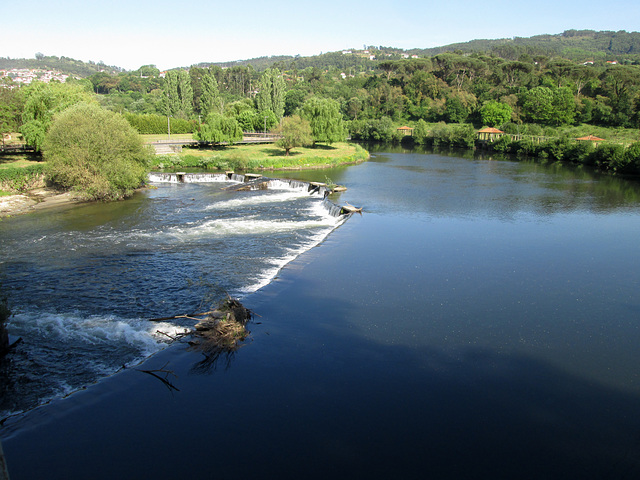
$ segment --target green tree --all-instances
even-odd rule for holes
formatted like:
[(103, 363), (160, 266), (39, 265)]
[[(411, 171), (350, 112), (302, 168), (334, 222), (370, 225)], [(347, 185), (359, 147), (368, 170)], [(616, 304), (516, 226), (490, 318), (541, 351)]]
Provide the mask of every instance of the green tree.
[(300, 88), (294, 88), (287, 91), (285, 95), (285, 100), (284, 115), (291, 116), (303, 105), (307, 92)]
[(206, 72), (202, 78), (202, 93), (200, 99), (201, 112), (205, 117), (213, 112), (222, 113), (224, 106), (219, 90), (217, 81), (214, 74), (211, 72)]
[(314, 139), (315, 142), (328, 143), (338, 142), (344, 140), (345, 136), (345, 130), (340, 110), (340, 106), (336, 100), (313, 97), (305, 102), (302, 109), (302, 117), (306, 119), (310, 122)]
[(186, 119), (190, 117), (193, 112), (193, 91), (190, 77), (187, 71), (183, 70), (175, 70), (167, 72), (163, 89), (163, 93), (164, 111), (165, 115)]
[(446, 103), (444, 115), (447, 122), (452, 123), (461, 123), (466, 120), (470, 113), (468, 109), (457, 96), (452, 96), (447, 99)]
[(36, 150), (41, 151), (48, 130), (51, 125), (54, 115), (75, 104), (95, 101), (92, 94), (83, 84), (70, 84), (34, 82), (24, 89), (25, 104), (22, 114), (22, 124), (20, 131), (24, 137), (27, 144), (33, 146)]
[(544, 86), (539, 86), (530, 90), (524, 95), (523, 112), (528, 120), (534, 123), (538, 123), (548, 125), (561, 125), (571, 123), (575, 117), (576, 107), (574, 99), (571, 90), (567, 87), (554, 89)]
[(277, 125), (278, 121), (275, 114), (271, 110), (266, 110), (261, 112), (257, 112), (254, 116), (254, 131), (268, 131)]
[(275, 113), (277, 120), (279, 120), (283, 117), (285, 108), (285, 83), (280, 71), (276, 68), (268, 68), (263, 74), (260, 80), (260, 84), (258, 93), (256, 97), (257, 106), (259, 112), (270, 110)]
[(226, 143), (231, 144), (243, 138), (243, 132), (237, 120), (233, 117), (226, 117), (215, 112), (207, 116), (205, 123), (199, 126), (198, 130), (194, 135), (195, 139), (202, 142), (214, 143)]
[(280, 126), (274, 132), (281, 135), (283, 137), (276, 141), (276, 145), (285, 150), (287, 156), (290, 154), (290, 150), (297, 147), (311, 145), (313, 142), (313, 137), (310, 123), (306, 120), (297, 115), (284, 118)]
[(512, 109), (510, 105), (495, 101), (489, 101), (484, 104), (480, 110), (481, 119), (483, 124), (492, 127), (497, 127), (511, 120)]
[(74, 189), (85, 195), (88, 199), (99, 200), (113, 200), (127, 197), (146, 180), (150, 155), (149, 149), (145, 146), (141, 137), (121, 115), (104, 109), (94, 104), (82, 103), (73, 106), (56, 116), (47, 134), (43, 147), (43, 154), (47, 162), (47, 177), (49, 181), (67, 189)]
[(23, 98), (19, 89), (6, 84), (0, 84), (0, 134), (15, 132), (17, 132), (21, 124), (21, 111), (22, 113), (24, 103)]

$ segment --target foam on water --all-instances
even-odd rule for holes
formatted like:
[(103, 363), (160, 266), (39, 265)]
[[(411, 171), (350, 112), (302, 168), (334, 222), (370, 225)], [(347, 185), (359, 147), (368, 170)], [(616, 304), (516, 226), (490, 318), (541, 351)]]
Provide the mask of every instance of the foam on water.
[(237, 209), (244, 206), (257, 205), (272, 203), (277, 203), (294, 201), (301, 198), (310, 196), (309, 194), (301, 190), (286, 190), (284, 191), (277, 191), (273, 193), (269, 192), (258, 196), (257, 195), (240, 198), (236, 198), (224, 201), (217, 202), (206, 207), (206, 210), (218, 210)]
[(151, 172), (148, 176), (150, 182), (155, 183), (209, 183), (228, 182), (229, 180), (226, 174), (222, 173), (192, 173), (183, 175), (180, 179), (176, 173), (165, 173)]
[(18, 335), (30, 339), (45, 339), (63, 344), (75, 344), (87, 346), (106, 346), (118, 348), (131, 347), (142, 356), (148, 356), (160, 350), (163, 346), (153, 335), (158, 329), (168, 334), (181, 330), (177, 326), (166, 323), (162, 324), (155, 324), (139, 318), (120, 318), (110, 315), (91, 315), (87, 316), (80, 313), (58, 313), (34, 310), (30, 310), (13, 315), (9, 325), (14, 335)]
[(7, 388), (13, 397), (6, 396), (0, 404), (2, 414), (28, 409), (57, 396), (62, 396), (119, 370), (122, 366), (135, 364), (165, 347), (169, 337), (192, 327), (193, 323), (149, 322), (146, 318), (185, 313), (211, 292), (211, 286), (241, 297), (267, 285), (285, 265), (323, 241), (347, 216), (332, 216), (332, 204), (316, 193), (310, 195), (308, 183), (270, 180), (268, 190), (234, 192), (222, 190), (223, 183), (235, 183), (222, 175), (205, 174), (200, 180), (211, 179), (210, 186), (199, 187), (175, 181), (175, 174), (152, 175), (150, 181), (177, 183), (169, 190), (148, 190), (144, 201), (134, 209), (113, 212), (96, 207), (92, 215), (108, 214), (87, 222), (80, 216), (41, 225), (31, 224), (22, 231), (4, 229), (0, 265), (12, 273), (3, 286), (9, 289), (14, 315), (9, 326), (10, 335), (24, 339), (18, 354), (13, 357), (14, 378), (29, 377), (27, 396), (10, 378)]

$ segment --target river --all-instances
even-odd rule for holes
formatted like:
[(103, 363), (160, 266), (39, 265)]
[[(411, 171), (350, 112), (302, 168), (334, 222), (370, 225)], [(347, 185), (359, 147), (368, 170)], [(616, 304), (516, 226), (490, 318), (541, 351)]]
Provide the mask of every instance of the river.
[[(365, 212), (342, 223), (318, 209), (317, 199), (291, 199), (295, 192), (230, 193), (213, 184), (160, 184), (124, 203), (74, 207), (54, 214), (30, 215), (1, 222), (4, 286), (18, 314), (11, 327), (29, 340), (55, 337), (81, 347), (95, 363), (117, 346), (131, 363), (162, 347), (144, 318), (196, 309), (209, 293), (224, 290), (242, 295), (246, 305), (260, 315), (252, 326), (252, 341), (221, 366), (205, 371), (194, 367), (194, 354), (158, 355), (157, 362), (172, 361), (181, 393), (170, 394), (135, 372), (120, 373), (120, 383), (102, 383), (6, 428), (4, 442), (12, 478), (33, 478), (69, 464), (64, 452), (81, 450), (64, 478), (176, 478), (186, 472), (194, 478), (295, 478), (635, 478), (640, 472), (640, 243), (640, 184), (571, 166), (494, 158), (482, 153), (379, 148), (364, 164), (319, 171), (286, 172), (277, 175), (311, 181), (330, 179), (349, 188), (334, 201), (362, 206)], [(46, 443), (39, 468), (32, 465), (22, 451)], [(65, 437), (50, 419), (74, 404), (65, 418)], [(94, 429), (100, 430), (100, 448), (83, 444)], [(162, 450), (190, 462), (163, 462)], [(115, 459), (104, 470), (94, 471), (101, 458)], [(230, 229), (222, 237), (215, 228), (221, 221)], [(61, 367), (70, 358), (53, 356), (51, 361)], [(4, 388), (18, 391), (19, 379)], [(76, 404), (100, 406), (79, 411)], [(261, 195), (284, 196), (263, 201)], [(274, 221), (286, 230), (274, 232)]]

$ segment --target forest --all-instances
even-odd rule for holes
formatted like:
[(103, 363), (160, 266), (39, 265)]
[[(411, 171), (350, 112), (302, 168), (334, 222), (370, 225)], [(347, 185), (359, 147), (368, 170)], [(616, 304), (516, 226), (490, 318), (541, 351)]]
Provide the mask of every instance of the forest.
[[(167, 133), (168, 116), (175, 132), (196, 133), (213, 117), (234, 120), (244, 132), (274, 129), (284, 118), (301, 112), (310, 99), (324, 99), (337, 109), (351, 139), (396, 142), (407, 139), (396, 129), (405, 125), (414, 128), (414, 141), (468, 146), (477, 129), (484, 126), (495, 127), (512, 134), (551, 137), (581, 136), (605, 129), (625, 146), (639, 140), (637, 130), (640, 126), (640, 33), (570, 30), (558, 35), (543, 35), (527, 39), (481, 40), (434, 49), (405, 51), (383, 46), (328, 53), (312, 57), (271, 57), (224, 64), (203, 64), (162, 72), (151, 64), (134, 71), (124, 71), (114, 68), (92, 73), (71, 83), (90, 92), (104, 108), (123, 114), (140, 133)], [(1, 88), (2, 130), (28, 132), (38, 119), (28, 98), (41, 87), (32, 85), (19, 88)], [(519, 151), (514, 146), (502, 145), (504, 151)]]

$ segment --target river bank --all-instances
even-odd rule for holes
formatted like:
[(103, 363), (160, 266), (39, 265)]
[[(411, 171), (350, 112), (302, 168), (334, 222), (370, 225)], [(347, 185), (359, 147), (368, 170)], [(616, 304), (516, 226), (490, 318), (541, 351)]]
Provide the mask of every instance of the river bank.
[(54, 188), (48, 187), (42, 187), (19, 194), (0, 196), (0, 218), (12, 216), (49, 208), (75, 204), (83, 202), (82, 198), (77, 194), (73, 192), (64, 192)]

